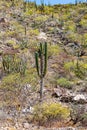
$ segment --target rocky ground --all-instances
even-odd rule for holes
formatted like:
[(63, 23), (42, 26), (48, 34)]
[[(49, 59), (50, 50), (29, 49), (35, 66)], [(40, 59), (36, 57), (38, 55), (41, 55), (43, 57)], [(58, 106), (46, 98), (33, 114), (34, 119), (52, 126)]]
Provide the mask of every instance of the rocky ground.
[[(0, 111), (0, 130), (87, 130), (87, 128), (82, 126), (80, 123), (80, 119), (79, 118), (78, 123), (74, 124), (73, 125), (73, 120), (72, 120), (68, 122), (68, 121), (64, 124), (59, 123), (61, 122), (55, 122), (50, 128), (49, 124), (47, 129), (47, 127), (39, 126), (38, 124), (36, 125), (31, 123), (31, 121), (29, 121), (29, 116), (33, 114), (33, 105), (38, 104), (39, 102), (39, 94), (36, 94), (31, 92), (31, 87), (32, 86), (28, 85), (21, 91), (26, 95), (27, 95), (24, 102), (22, 105), (23, 106), (17, 106), (11, 107), (13, 106), (7, 106), (7, 108), (3, 107)], [(59, 86), (53, 90), (50, 90), (44, 89), (44, 95), (43, 102), (47, 101), (48, 102), (64, 102), (62, 103), (69, 106), (72, 102), (74, 106), (72, 107), (75, 107), (75, 104), (79, 104), (78, 107), (79, 107), (78, 115), (79, 116), (80, 111), (87, 111), (87, 104), (86, 106), (87, 97), (85, 95), (81, 94), (72, 93), (72, 92), (59, 88)], [(27, 96), (31, 93), (32, 96), (34, 94), (34, 98), (31, 96)], [(86, 123), (84, 120), (84, 125), (87, 125)], [(22, 97), (20, 98), (23, 98), (23, 94), (21, 92)], [(49, 93), (51, 97), (48, 98), (48, 97)], [(75, 115), (72, 115), (72, 119), (74, 118), (73, 116)], [(74, 120), (75, 122), (75, 119)]]

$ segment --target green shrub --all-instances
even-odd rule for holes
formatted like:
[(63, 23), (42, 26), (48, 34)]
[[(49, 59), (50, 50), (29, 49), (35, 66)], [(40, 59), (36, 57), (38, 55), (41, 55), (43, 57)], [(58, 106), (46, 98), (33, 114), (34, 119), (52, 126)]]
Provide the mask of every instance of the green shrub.
[(33, 117), (34, 121), (41, 123), (41, 124), (44, 123), (54, 120), (62, 120), (63, 118), (63, 120), (68, 118), (66, 117), (69, 117), (70, 111), (67, 107), (65, 107), (58, 103), (52, 103), (50, 104), (44, 103), (40, 105), (36, 105), (34, 109), (34, 113)]
[(57, 84), (62, 87), (71, 88), (72, 86), (72, 81), (71, 83), (68, 79), (64, 78), (61, 78), (57, 80)]
[(81, 121), (83, 126), (87, 126), (87, 113), (86, 111), (83, 115), (82, 113), (81, 120), (83, 121)]
[(22, 50), (26, 48), (28, 48), (28, 41), (25, 39), (24, 38), (20, 44), (20, 49)]
[(71, 109), (70, 116), (73, 121), (74, 125), (75, 124), (79, 122), (84, 126), (87, 126), (87, 113), (85, 107), (85, 105), (80, 105), (74, 104), (76, 105), (72, 105)]
[(2, 79), (2, 85), (1, 83), (0, 88), (2, 88), (9, 91), (10, 90), (14, 90), (19, 87), (21, 82), (20, 77), (21, 76), (17, 73), (13, 73), (15, 74), (10, 74), (6, 76)]
[(73, 62), (66, 62), (64, 65), (65, 70), (69, 71), (73, 71), (75, 66)]
[(23, 57), (19, 57), (15, 55), (7, 55), (9, 54), (5, 55), (2, 57), (2, 62), (3, 68), (5, 73), (10, 73), (14, 72), (19, 73), (19, 71), (21, 75), (24, 75), (25, 74), (26, 66), (27, 65), (26, 61)]
[(85, 75), (86, 77), (87, 71), (87, 65), (84, 63), (80, 61), (78, 63), (78, 67), (76, 64), (74, 71), (75, 75), (79, 78), (84, 79)]
[(25, 85), (26, 84), (31, 84), (34, 88), (36, 86), (38, 81), (37, 78), (36, 69), (34, 68), (30, 68), (30, 69), (25, 71), (25, 75), (23, 76), (20, 75), (20, 73), (11, 73), (7, 75), (2, 79), (2, 84), (1, 82), (0, 88), (6, 89), (9, 90), (13, 90), (14, 92), (14, 90), (19, 88)]
[(61, 52), (61, 48), (57, 45), (48, 45), (48, 49), (49, 47), (48, 52), (48, 57), (55, 55), (57, 55)]

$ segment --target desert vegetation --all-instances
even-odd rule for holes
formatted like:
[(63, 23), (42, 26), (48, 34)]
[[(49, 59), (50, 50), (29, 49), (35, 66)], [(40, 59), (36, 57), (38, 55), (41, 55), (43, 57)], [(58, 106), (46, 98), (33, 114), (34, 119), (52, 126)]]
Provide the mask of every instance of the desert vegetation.
[[(45, 5), (42, 0), (41, 5), (37, 5), (36, 2), (26, 2), (22, 0), (1, 0), (0, 3), (0, 66), (0, 130), (27, 130), (39, 130), (37, 129), (43, 130), (54, 129), (67, 130), (69, 129), (74, 130), (76, 127), (76, 130), (87, 130), (87, 3), (81, 2), (76, 1), (75, 4), (57, 5)], [(2, 123), (4, 119), (4, 124)]]

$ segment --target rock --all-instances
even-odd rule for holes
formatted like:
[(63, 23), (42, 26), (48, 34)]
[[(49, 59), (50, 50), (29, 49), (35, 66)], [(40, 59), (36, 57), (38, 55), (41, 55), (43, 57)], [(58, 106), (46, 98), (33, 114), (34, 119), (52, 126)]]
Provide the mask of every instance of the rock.
[(24, 108), (22, 111), (22, 113), (28, 113), (29, 111), (29, 109), (28, 108)]
[[(46, 130), (79, 130), (77, 128), (71, 127), (63, 127), (59, 128), (49, 128)], [(44, 130), (45, 130), (45, 129), (44, 128)]]
[(31, 113), (32, 114), (34, 110), (34, 108), (30, 106), (29, 108), (24, 108), (22, 111), (22, 113)]
[(59, 130), (78, 130), (76, 128), (70, 127), (67, 127), (63, 128), (59, 128)]
[(58, 97), (62, 96), (63, 92), (62, 88), (54, 88), (54, 93), (53, 91), (52, 96), (57, 98)]
[(58, 98), (59, 97), (61, 102), (72, 102), (73, 96), (74, 96), (73, 93), (72, 94), (69, 90), (59, 87), (58, 85), (57, 88), (55, 88), (53, 93), (52, 94), (53, 97)]
[(0, 110), (0, 120), (8, 119), (7, 118), (7, 114), (2, 110)]
[(24, 123), (23, 126), (24, 128), (29, 129), (30, 126), (29, 123)]
[(25, 90), (23, 91), (29, 91), (31, 89), (31, 85), (30, 84), (26, 84), (23, 89)]
[(78, 94), (73, 98), (73, 102), (74, 101), (78, 103), (83, 103), (81, 104), (86, 103), (87, 103), (87, 101), (86, 96), (85, 96), (82, 94)]

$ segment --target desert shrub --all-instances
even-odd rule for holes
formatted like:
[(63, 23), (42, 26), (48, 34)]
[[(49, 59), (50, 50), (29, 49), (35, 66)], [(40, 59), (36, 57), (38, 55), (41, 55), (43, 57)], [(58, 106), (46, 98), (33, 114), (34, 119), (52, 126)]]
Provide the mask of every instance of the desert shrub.
[(31, 36), (37, 36), (39, 34), (39, 30), (37, 29), (32, 29), (34, 30), (30, 30), (29, 32)]
[(83, 63), (82, 66), (83, 68), (87, 70), (87, 63)]
[(2, 88), (6, 90), (6, 89), (9, 90), (13, 90), (14, 92), (14, 90), (19, 88), (25, 85), (26, 84), (31, 84), (34, 88), (36, 86), (38, 81), (37, 78), (36, 69), (34, 68), (30, 68), (30, 69), (25, 71), (25, 75), (23, 76), (20, 75), (20, 73), (11, 73), (7, 75), (2, 79), (2, 84), (1, 82), (0, 88)]
[(70, 111), (67, 107), (65, 107), (58, 103), (52, 103), (50, 104), (44, 103), (40, 105), (36, 105), (34, 108), (34, 111), (33, 120), (40, 123), (41, 124), (54, 120), (61, 120), (64, 119), (62, 120), (67, 119), (68, 115), (69, 117)]
[(45, 14), (52, 14), (52, 12), (54, 12), (53, 8), (50, 6), (51, 7), (45, 6)]
[(15, 49), (18, 49), (19, 48), (19, 44), (16, 43), (18, 42), (14, 39), (10, 40), (8, 40), (6, 41), (6, 45)]
[(28, 48), (28, 40), (25, 39), (24, 38), (20, 44), (20, 49), (22, 50), (26, 48)]
[(81, 122), (83, 126), (87, 126), (87, 113), (86, 111), (83, 115), (82, 113), (81, 119), (82, 121)]
[(76, 65), (72, 62), (66, 62), (64, 65), (65, 70), (69, 71), (73, 71), (75, 66)]
[(68, 79), (64, 78), (60, 78), (57, 80), (57, 84), (62, 87), (71, 88), (72, 86), (72, 81), (71, 83)]
[(84, 16), (84, 20), (85, 18), (87, 21), (87, 14), (85, 14)]
[(37, 73), (35, 68), (29, 68), (29, 70), (26, 70), (24, 77), (21, 77), (22, 81), (22, 84), (27, 84), (25, 83), (29, 84), (28, 83), (32, 85), (32, 86), (36, 86), (38, 81), (37, 79), (38, 79)]
[(43, 22), (47, 20), (48, 18), (48, 16), (44, 15), (46, 16), (39, 16), (35, 18), (35, 21), (41, 23), (39, 22)]
[(87, 48), (87, 34), (86, 32), (83, 36), (82, 40), (84, 49)]
[[(66, 28), (64, 29), (69, 30), (71, 30), (69, 31), (75, 32), (75, 23), (71, 21), (70, 20), (67, 24), (66, 22)], [(71, 27), (71, 25), (72, 25), (72, 26)]]
[(81, 19), (80, 23), (83, 27), (87, 27), (87, 23), (86, 25), (87, 21), (87, 20), (83, 19)]
[(85, 105), (79, 105), (75, 104), (77, 105), (72, 105), (71, 109), (70, 116), (74, 124), (78, 123), (79, 121), (83, 126), (87, 126), (87, 111)]
[(13, 63), (13, 58), (14, 60), (13, 55), (4, 55), (2, 58), (2, 62), (3, 68), (6, 73), (8, 73), (12, 71)]
[(26, 64), (26, 59), (22, 57), (19, 57), (15, 55), (7, 55), (9, 54), (5, 55), (2, 57), (2, 62), (3, 68), (5, 73), (10, 73), (14, 72), (19, 73), (22, 75), (26, 74), (25, 73), (27, 62)]
[(15, 74), (10, 74), (4, 77), (2, 81), (2, 83), (0, 87), (1, 88), (5, 89), (6, 90), (7, 88), (8, 92), (10, 90), (14, 90), (19, 87), (20, 81), (21, 83), (20, 79), (20, 75), (17, 73), (13, 73)]
[(61, 48), (57, 45), (48, 45), (48, 49), (49, 47), (48, 52), (48, 57), (55, 55), (58, 55), (61, 50)]
[(17, 35), (18, 35), (16, 31), (7, 31), (6, 34), (7, 37), (17, 37)]
[(86, 64), (79, 62), (78, 63), (78, 67), (76, 64), (74, 71), (75, 75), (79, 78), (84, 79), (84, 76), (86, 76), (87, 68), (86, 69)]

